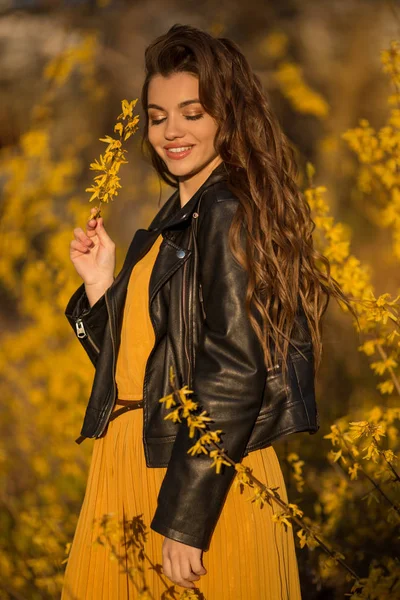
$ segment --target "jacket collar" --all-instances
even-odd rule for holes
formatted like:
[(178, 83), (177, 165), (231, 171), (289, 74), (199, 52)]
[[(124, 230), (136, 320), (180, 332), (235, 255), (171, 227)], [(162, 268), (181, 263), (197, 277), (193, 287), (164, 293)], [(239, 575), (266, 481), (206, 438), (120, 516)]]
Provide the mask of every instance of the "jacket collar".
[[(179, 225), (191, 218), (199, 199), (206, 189), (227, 177), (228, 172), (224, 163), (220, 163), (211, 173), (207, 179), (184, 206), (180, 207), (179, 189), (177, 189), (161, 208), (147, 229), (138, 229), (135, 233), (129, 247), (121, 270), (110, 288), (111, 295), (117, 303), (125, 297), (127, 283), (132, 269), (138, 260), (149, 250), (160, 233), (165, 237), (172, 237), (174, 233), (166, 230)], [(167, 259), (172, 263), (166, 269), (165, 264), (160, 271), (167, 272), (171, 275), (175, 267), (186, 260), (186, 248), (181, 248), (175, 244), (174, 246), (167, 246), (168, 250), (173, 250), (172, 258)], [(160, 258), (158, 256), (153, 268), (154, 274), (152, 278), (152, 297), (159, 287), (159, 281), (164, 281), (163, 274), (157, 275)], [(176, 255), (178, 250), (184, 250), (185, 258)]]
[(153, 220), (148, 228), (148, 231), (161, 231), (167, 228), (172, 228), (177, 225), (180, 225), (191, 217), (203, 192), (215, 183), (228, 178), (228, 172), (225, 164), (223, 161), (214, 169), (206, 180), (199, 188), (188, 202), (181, 208), (180, 201), (179, 189), (177, 189), (162, 207)]

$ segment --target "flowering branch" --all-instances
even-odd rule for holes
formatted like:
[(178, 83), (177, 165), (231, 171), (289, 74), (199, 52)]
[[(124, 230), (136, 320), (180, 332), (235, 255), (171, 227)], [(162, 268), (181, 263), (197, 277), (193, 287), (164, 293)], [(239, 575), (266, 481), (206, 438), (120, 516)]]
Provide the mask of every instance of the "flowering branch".
[[(379, 448), (378, 443), (380, 437), (385, 435), (382, 424), (377, 424), (367, 421), (360, 421), (358, 422), (350, 422), (350, 433), (342, 432), (337, 424), (331, 425), (331, 433), (324, 436), (325, 439), (330, 439), (333, 446), (339, 445), (339, 449), (336, 453), (332, 450), (330, 455), (335, 463), (340, 459), (344, 465), (348, 465), (349, 457), (353, 461), (351, 466), (348, 467), (348, 473), (352, 481), (358, 478), (358, 471), (360, 471), (363, 475), (384, 498), (390, 505), (392, 509), (400, 516), (400, 507), (393, 503), (377, 482), (371, 477), (363, 466), (355, 459), (361, 453), (352, 442), (358, 438), (367, 437), (371, 437), (370, 443), (362, 449), (367, 451), (363, 458), (367, 460), (371, 460), (376, 463), (381, 456), (388, 465), (392, 474), (394, 475), (392, 481), (400, 481), (399, 475), (397, 473), (392, 464), (397, 458), (392, 450), (383, 450)], [(349, 453), (344, 455), (345, 449)]]
[(271, 520), (291, 526), (291, 519), (301, 528), (298, 534), (301, 547), (307, 546), (312, 548), (318, 545), (330, 556), (334, 564), (338, 563), (355, 579), (356, 583), (360, 583), (360, 578), (344, 561), (344, 555), (339, 552), (333, 551), (322, 541), (316, 533), (317, 529), (315, 525), (306, 525), (303, 513), (296, 504), (288, 504), (281, 499), (275, 488), (270, 488), (257, 479), (253, 474), (251, 469), (239, 463), (234, 462), (218, 444), (222, 430), (209, 430), (208, 422), (212, 420), (204, 410), (201, 414), (193, 414), (198, 408), (198, 403), (186, 397), (193, 392), (187, 385), (178, 390), (175, 384), (175, 377), (172, 365), (169, 371), (169, 378), (173, 393), (159, 399), (159, 403), (164, 403), (167, 409), (175, 407), (173, 411), (167, 414), (163, 419), (171, 419), (175, 422), (181, 422), (181, 417), (186, 418), (189, 429), (189, 437), (193, 438), (196, 430), (200, 431), (201, 435), (196, 442), (187, 452), (193, 456), (202, 453), (210, 456), (213, 460), (210, 468), (215, 466), (218, 475), (223, 464), (234, 467), (237, 472), (233, 485), (235, 489), (239, 485), (242, 493), (244, 485), (253, 488), (255, 492), (250, 500), (261, 508), (266, 502), (272, 507), (271, 499), (284, 510), (279, 514), (273, 514)]
[[(148, 534), (146, 526), (141, 515), (137, 515), (131, 519), (124, 519), (119, 524), (115, 521), (113, 513), (109, 513), (94, 519), (94, 523), (99, 522), (100, 532), (93, 542), (93, 546), (109, 546), (109, 560), (117, 561), (122, 571), (127, 574), (128, 578), (134, 586), (136, 591), (138, 600), (156, 600), (146, 580), (145, 560), (151, 565), (148, 569), (154, 570), (165, 588), (161, 595), (161, 600), (178, 600), (178, 591), (166, 581), (161, 564), (153, 562), (145, 550), (146, 539)], [(120, 555), (116, 546), (123, 546), (124, 550)], [(180, 594), (179, 600), (183, 600), (184, 596)]]
[(101, 203), (108, 203), (108, 201), (118, 194), (118, 189), (121, 188), (120, 181), (119, 170), (122, 164), (127, 164), (125, 158), (126, 150), (122, 148), (122, 142), (126, 140), (137, 131), (138, 127), (139, 115), (133, 115), (133, 111), (138, 99), (130, 101), (122, 100), (122, 112), (117, 118), (118, 121), (126, 121), (126, 123), (119, 122), (114, 127), (114, 131), (119, 134), (119, 139), (115, 139), (110, 136), (99, 139), (108, 144), (104, 156), (102, 155), (90, 165), (90, 169), (103, 172), (93, 178), (95, 182), (93, 186), (85, 189), (88, 192), (93, 192), (89, 202), (97, 198), (101, 201), (95, 213), (88, 218), (98, 218), (101, 214)]

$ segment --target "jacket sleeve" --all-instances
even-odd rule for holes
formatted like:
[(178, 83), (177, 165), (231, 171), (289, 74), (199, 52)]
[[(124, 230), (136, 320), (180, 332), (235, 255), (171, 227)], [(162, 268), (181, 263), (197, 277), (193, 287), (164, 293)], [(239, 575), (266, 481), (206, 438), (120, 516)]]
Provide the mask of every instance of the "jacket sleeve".
[[(248, 441), (261, 407), (266, 376), (262, 347), (258, 340), (245, 311), (245, 299), (248, 276), (246, 271), (237, 263), (229, 249), (228, 232), (239, 201), (231, 196), (227, 199), (216, 199), (208, 206), (200, 223), (198, 236), (199, 264), (206, 318), (203, 324), (202, 333), (196, 349), (192, 388), (192, 398), (214, 421), (209, 423), (210, 428), (223, 430), (221, 446), (235, 462), (241, 462)], [(167, 537), (204, 550), (208, 550), (212, 535), (236, 471), (232, 466), (223, 466), (219, 474), (214, 467), (210, 468), (213, 459), (203, 453), (193, 456), (186, 453), (197, 439), (189, 437), (189, 430), (184, 418), (179, 426), (169, 463), (158, 496), (158, 504), (150, 526), (155, 531)]]
[(95, 367), (100, 353), (106, 324), (108, 320), (108, 313), (104, 293), (91, 307), (85, 289), (85, 285), (83, 282), (74, 293), (70, 299), (65, 310), (65, 315), (84, 349)]

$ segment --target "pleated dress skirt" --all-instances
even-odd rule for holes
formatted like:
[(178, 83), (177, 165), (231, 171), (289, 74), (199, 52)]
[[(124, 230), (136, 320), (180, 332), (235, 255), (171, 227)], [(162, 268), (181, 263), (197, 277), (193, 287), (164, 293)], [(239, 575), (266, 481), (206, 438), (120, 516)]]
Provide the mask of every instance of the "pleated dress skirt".
[[(301, 600), (299, 576), (292, 528), (272, 520), (273, 514), (283, 511), (276, 503), (266, 504), (261, 508), (251, 501), (252, 489), (231, 485), (210, 542), (209, 550), (202, 553), (202, 563), (208, 572), (195, 582), (196, 591), (175, 584), (162, 573), (162, 545), (164, 537), (149, 527), (157, 505), (157, 497), (167, 468), (149, 468), (146, 464), (142, 439), (143, 429), (143, 408), (136, 408), (118, 416), (109, 422), (104, 437), (84, 442), (93, 444), (86, 489), (66, 567), (61, 600), (123, 600), (146, 599), (164, 600), (184, 598), (189, 591), (197, 593), (186, 597), (207, 600)], [(148, 314), (148, 282), (161, 240), (161, 235), (151, 249), (133, 268), (128, 287), (117, 367), (120, 399), (136, 401), (142, 398), (144, 368), (148, 354), (154, 342), (154, 334)], [(242, 464), (251, 468), (258, 479), (270, 487), (277, 487), (281, 500), (288, 501), (284, 479), (275, 450), (271, 446), (252, 452), (242, 459)], [(137, 369), (128, 368), (135, 356)], [(133, 343), (141, 337), (142, 343)], [(122, 407), (115, 405), (114, 411)]]

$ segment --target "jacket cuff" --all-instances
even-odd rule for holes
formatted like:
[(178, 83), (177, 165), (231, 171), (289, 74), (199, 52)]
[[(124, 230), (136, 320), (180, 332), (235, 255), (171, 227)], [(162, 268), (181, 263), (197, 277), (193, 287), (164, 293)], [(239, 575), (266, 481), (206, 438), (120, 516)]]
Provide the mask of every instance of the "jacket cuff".
[(188, 545), (194, 547), (207, 551), (209, 546), (205, 540), (199, 542), (198, 538), (188, 533), (185, 533), (164, 525), (159, 520), (155, 515), (150, 525), (150, 527), (152, 530), (168, 538)]
[(65, 311), (66, 318), (70, 321), (74, 321), (78, 318), (85, 316), (85, 321), (90, 322), (92, 316), (105, 305), (105, 293), (100, 297), (92, 307), (90, 304), (86, 292), (85, 285), (83, 282), (73, 294), (67, 304)]
[[(108, 313), (105, 298), (105, 292), (91, 307), (85, 289), (84, 283), (79, 286), (70, 299), (65, 310), (65, 315), (84, 349), (95, 367), (101, 348), (106, 324), (108, 320)], [(81, 334), (78, 336), (78, 329)]]

